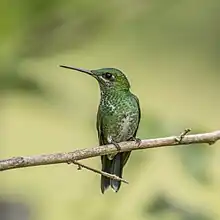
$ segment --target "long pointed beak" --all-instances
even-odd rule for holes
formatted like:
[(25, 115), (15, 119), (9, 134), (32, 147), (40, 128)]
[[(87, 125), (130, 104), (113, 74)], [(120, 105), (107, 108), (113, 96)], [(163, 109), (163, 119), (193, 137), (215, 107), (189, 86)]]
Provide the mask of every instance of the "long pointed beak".
[(81, 72), (87, 73), (88, 74), (92, 76), (94, 76), (94, 72), (93, 74), (92, 71), (84, 69), (73, 67), (62, 65), (60, 65), (60, 67), (69, 69), (74, 70)]

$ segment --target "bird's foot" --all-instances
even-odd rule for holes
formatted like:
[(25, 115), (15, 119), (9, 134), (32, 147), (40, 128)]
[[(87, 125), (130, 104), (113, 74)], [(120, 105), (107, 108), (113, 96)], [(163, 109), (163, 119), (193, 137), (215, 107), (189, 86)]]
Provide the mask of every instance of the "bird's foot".
[(141, 139), (136, 137), (132, 137), (131, 140), (131, 141), (135, 141), (138, 147), (139, 147), (141, 143)]
[(112, 144), (113, 144), (119, 152), (121, 150), (121, 148), (118, 143), (112, 140), (111, 143)]
[(111, 136), (108, 137), (108, 142), (109, 144), (113, 144), (119, 152), (121, 150), (121, 148), (118, 143), (113, 140)]

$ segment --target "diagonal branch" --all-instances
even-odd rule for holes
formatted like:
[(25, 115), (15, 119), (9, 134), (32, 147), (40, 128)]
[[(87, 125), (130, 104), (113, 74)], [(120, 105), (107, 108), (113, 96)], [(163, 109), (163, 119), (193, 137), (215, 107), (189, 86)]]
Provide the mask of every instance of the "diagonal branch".
[[(114, 145), (110, 144), (110, 145), (101, 146), (79, 150), (76, 150), (72, 152), (62, 153), (45, 154), (32, 156), (25, 156), (13, 157), (8, 159), (0, 160), (0, 171), (4, 171), (6, 170), (20, 168), (36, 166), (63, 163), (67, 163), (72, 161), (76, 161), (85, 159), (113, 153), (118, 152), (118, 151)], [(120, 152), (135, 150), (155, 148), (169, 146), (187, 145), (191, 144), (204, 143), (213, 144), (220, 139), (220, 130), (218, 130), (213, 132), (189, 135), (182, 135), (179, 137), (174, 136), (162, 138), (150, 139), (142, 140), (140, 144), (138, 144), (134, 141), (127, 142), (123, 142), (119, 144), (120, 148)]]
[(128, 181), (125, 180), (113, 174), (108, 173), (103, 171), (98, 170), (88, 166), (80, 163), (76, 161), (73, 161), (68, 163), (72, 163), (78, 165), (78, 169), (79, 171), (82, 167), (88, 170), (96, 173), (107, 177), (111, 179), (118, 180), (124, 183), (128, 184)]

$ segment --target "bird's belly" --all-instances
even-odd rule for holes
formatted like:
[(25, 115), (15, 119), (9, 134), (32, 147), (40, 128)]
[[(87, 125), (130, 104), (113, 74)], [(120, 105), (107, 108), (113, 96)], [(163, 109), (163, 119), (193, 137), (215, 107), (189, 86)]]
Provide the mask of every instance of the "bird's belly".
[(110, 130), (108, 133), (115, 142), (119, 142), (126, 141), (133, 137), (137, 129), (138, 123), (138, 115), (136, 114), (124, 114), (127, 116), (122, 115), (121, 117), (119, 116), (118, 120), (115, 120), (115, 123), (112, 124), (112, 126), (110, 126)]

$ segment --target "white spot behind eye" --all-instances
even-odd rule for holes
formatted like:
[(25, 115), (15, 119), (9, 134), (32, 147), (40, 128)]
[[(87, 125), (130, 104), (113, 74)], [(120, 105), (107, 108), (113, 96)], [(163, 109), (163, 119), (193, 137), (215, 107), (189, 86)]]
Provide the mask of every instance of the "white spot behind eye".
[(114, 80), (107, 79), (102, 76), (100, 76), (101, 79), (105, 84), (110, 86), (111, 84), (112, 86), (112, 83)]

